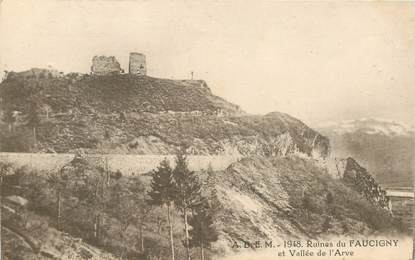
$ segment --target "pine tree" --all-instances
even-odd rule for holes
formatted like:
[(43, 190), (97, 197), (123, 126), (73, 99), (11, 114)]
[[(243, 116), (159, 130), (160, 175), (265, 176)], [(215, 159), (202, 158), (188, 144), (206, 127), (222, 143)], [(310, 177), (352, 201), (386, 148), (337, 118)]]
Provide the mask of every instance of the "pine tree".
[(81, 162), (76, 169), (76, 170), (80, 176), (84, 175), (85, 176), (82, 181), (81, 193), (84, 200), (89, 206), (89, 207), (93, 212), (95, 214), (93, 224), (93, 236), (95, 240), (95, 243), (99, 244), (101, 243), (102, 225), (102, 215), (105, 210), (107, 205), (110, 198), (110, 193), (108, 189), (105, 170), (101, 167), (93, 167), (88, 165), (84, 169)]
[(135, 178), (130, 180), (128, 187), (128, 189), (132, 194), (132, 198), (130, 198), (134, 201), (135, 209), (134, 218), (139, 227), (140, 247), (140, 252), (144, 254), (145, 253), (144, 240), (144, 233), (145, 221), (149, 214), (152, 209), (151, 205), (148, 204), (148, 195), (144, 184), (139, 178)]
[[(121, 179), (110, 185), (110, 198), (108, 202), (108, 206), (107, 213), (119, 220), (119, 234), (121, 243), (126, 243), (125, 233), (129, 226), (134, 224), (138, 224), (140, 229), (141, 253), (144, 254), (143, 232), (144, 218), (149, 210), (149, 206), (146, 202), (146, 196), (144, 184), (137, 178), (132, 178), (127, 181)], [(125, 247), (121, 255), (121, 259), (125, 254), (126, 252)]]
[(206, 171), (207, 177), (205, 185), (206, 185), (205, 191), (206, 190), (208, 194), (208, 203), (213, 215), (215, 215), (220, 211), (221, 207), (222, 207), (218, 197), (218, 191), (216, 187), (218, 181), (215, 173), (212, 168), (210, 162)]
[(200, 203), (201, 195), (201, 186), (198, 178), (195, 172), (189, 170), (186, 157), (182, 149), (177, 154), (176, 161), (176, 165), (173, 171), (173, 175), (174, 181), (176, 188), (175, 205), (179, 208), (182, 214), (184, 219), (185, 233), (185, 244), (187, 256), (187, 259), (190, 260), (189, 232), (188, 221), (188, 216), (189, 212), (196, 207)]
[(209, 204), (205, 199), (195, 210), (193, 216), (189, 218), (189, 224), (192, 228), (189, 233), (191, 238), (189, 242), (189, 247), (199, 247), (201, 254), (201, 260), (205, 260), (204, 249), (209, 248), (211, 243), (217, 241), (218, 235), (216, 231), (213, 226), (214, 222), (213, 213), (212, 209)]
[(170, 211), (175, 194), (175, 186), (173, 181), (172, 170), (167, 160), (163, 160), (160, 164), (158, 168), (153, 174), (151, 185), (151, 189), (148, 194), (150, 198), (148, 202), (152, 205), (162, 206), (160, 207), (166, 206), (167, 210), (167, 215), (169, 227), (170, 242), (171, 250), (171, 256), (172, 260), (176, 259), (175, 258), (174, 245), (173, 234), (173, 230)]
[(97, 244), (101, 243), (102, 225), (102, 216), (108, 204), (110, 197), (110, 193), (107, 184), (107, 173), (103, 167), (97, 167), (93, 165), (80, 154), (76, 154), (74, 159), (63, 167), (61, 171), (68, 176), (69, 183), (68, 184), (68, 189), (83, 203), (87, 205), (92, 214), (90, 216), (94, 218), (92, 222), (93, 228), (92, 227), (93, 232), (92, 236)]
[(217, 182), (215, 174), (212, 167), (211, 163), (210, 162), (206, 171), (207, 176), (205, 186), (206, 184), (206, 190), (212, 195), (216, 193), (216, 182)]

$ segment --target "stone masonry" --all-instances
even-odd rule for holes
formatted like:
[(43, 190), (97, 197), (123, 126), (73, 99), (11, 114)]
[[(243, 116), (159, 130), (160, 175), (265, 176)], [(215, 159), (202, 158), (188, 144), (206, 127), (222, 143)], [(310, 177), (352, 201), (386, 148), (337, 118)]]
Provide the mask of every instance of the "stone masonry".
[(144, 75), (148, 74), (147, 73), (146, 66), (146, 59), (145, 55), (140, 53), (135, 52), (131, 52), (133, 53), (130, 53), (129, 62), (129, 74)]
[(108, 56), (94, 56), (92, 60), (91, 73), (97, 75), (114, 75), (119, 74), (121, 73), (121, 69), (120, 64), (116, 59), (114, 56), (106, 57)]

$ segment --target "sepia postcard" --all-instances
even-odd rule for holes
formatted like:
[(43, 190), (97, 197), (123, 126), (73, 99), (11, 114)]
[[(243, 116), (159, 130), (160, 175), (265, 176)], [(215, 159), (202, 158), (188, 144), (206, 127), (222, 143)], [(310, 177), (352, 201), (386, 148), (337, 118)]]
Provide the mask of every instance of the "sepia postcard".
[(0, 0), (0, 260), (285, 260), (414, 260), (415, 80), (415, 1), (390, 1), (164, 0)]

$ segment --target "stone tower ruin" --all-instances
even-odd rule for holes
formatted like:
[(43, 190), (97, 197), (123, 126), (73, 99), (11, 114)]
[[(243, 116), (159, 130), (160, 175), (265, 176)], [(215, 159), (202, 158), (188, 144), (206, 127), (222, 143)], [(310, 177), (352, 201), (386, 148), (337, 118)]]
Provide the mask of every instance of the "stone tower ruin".
[(129, 62), (129, 74), (146, 75), (146, 59), (144, 54), (135, 52), (131, 52), (133, 53), (130, 53)]
[(106, 57), (108, 56), (94, 56), (92, 60), (91, 73), (97, 75), (110, 75), (119, 74), (121, 73), (121, 69), (120, 64), (116, 59), (114, 56)]

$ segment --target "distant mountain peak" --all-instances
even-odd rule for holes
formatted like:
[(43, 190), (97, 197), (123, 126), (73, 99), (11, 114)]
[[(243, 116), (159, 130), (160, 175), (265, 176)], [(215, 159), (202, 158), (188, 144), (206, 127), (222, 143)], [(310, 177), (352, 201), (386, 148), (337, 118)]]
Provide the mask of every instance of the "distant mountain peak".
[(361, 133), (373, 135), (380, 135), (393, 137), (398, 136), (410, 136), (415, 134), (415, 130), (410, 126), (403, 123), (392, 120), (385, 119), (381, 118), (359, 118), (361, 119), (349, 120), (344, 120), (337, 122), (325, 122), (320, 124), (317, 128), (324, 133), (331, 132), (329, 133), (340, 135), (348, 133)]

